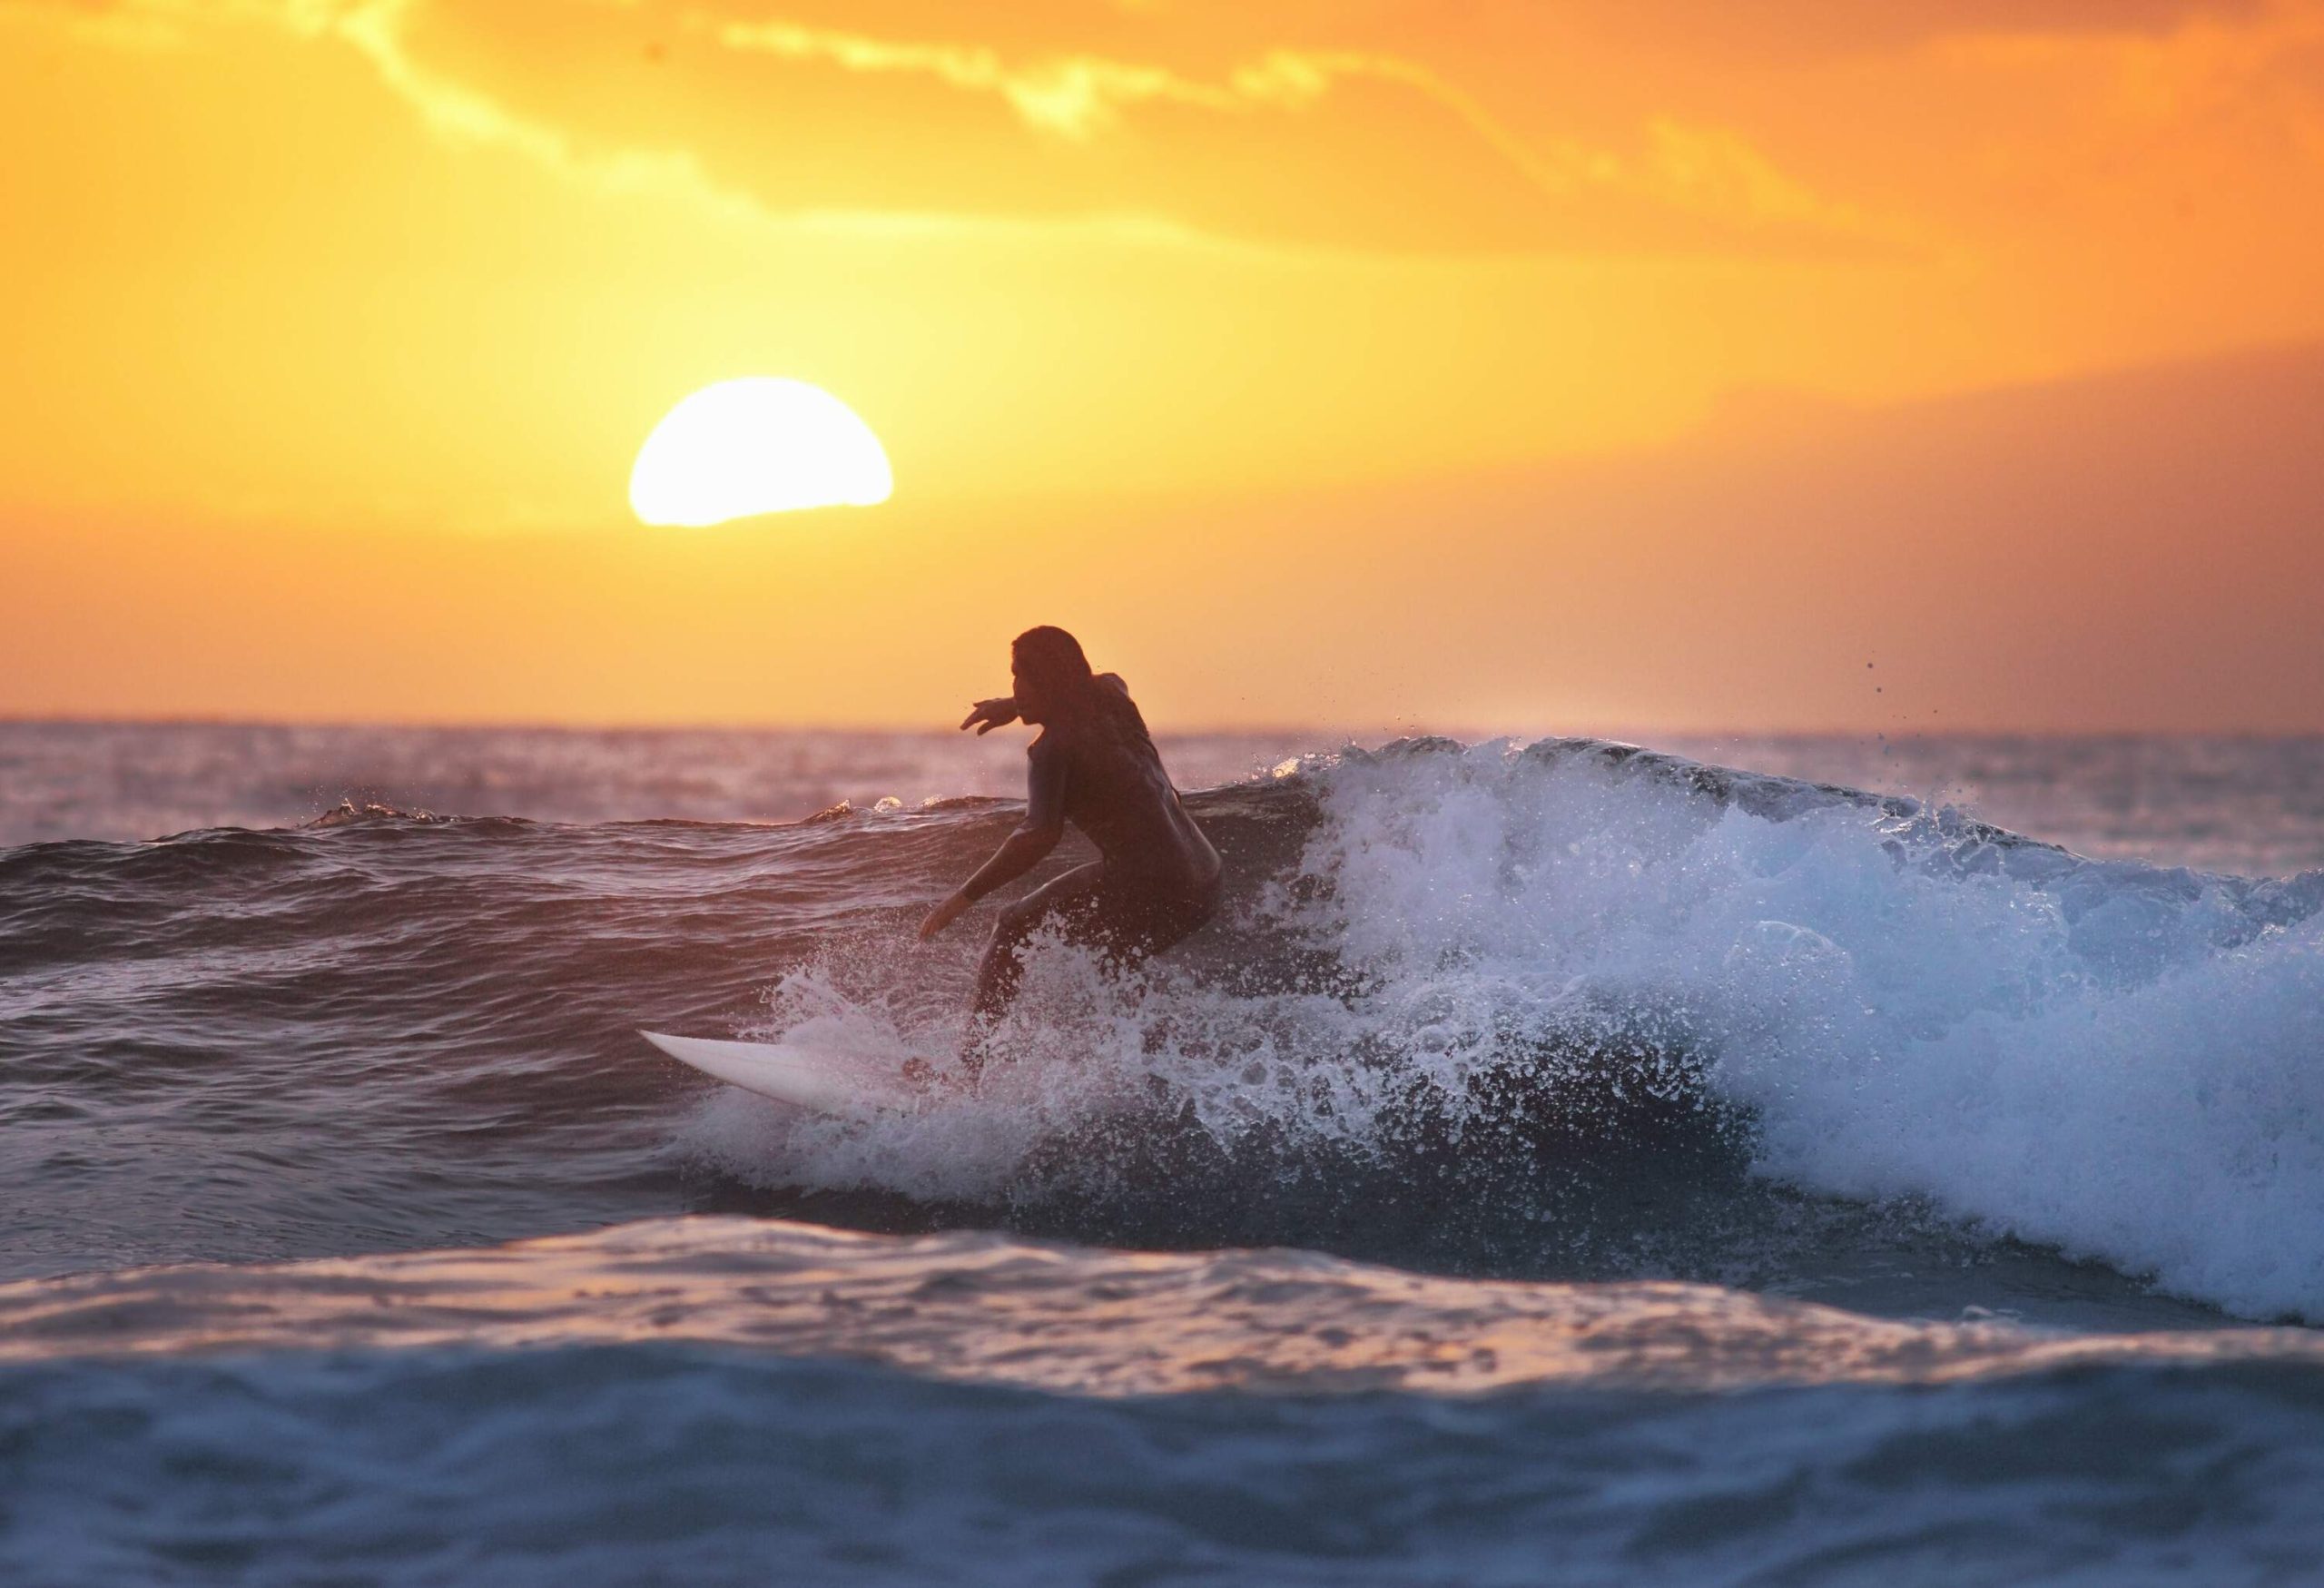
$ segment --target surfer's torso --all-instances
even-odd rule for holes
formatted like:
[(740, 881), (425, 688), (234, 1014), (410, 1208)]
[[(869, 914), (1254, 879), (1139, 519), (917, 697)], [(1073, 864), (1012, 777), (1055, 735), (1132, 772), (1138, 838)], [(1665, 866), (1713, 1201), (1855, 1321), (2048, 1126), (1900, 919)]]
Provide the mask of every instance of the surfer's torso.
[[(1219, 855), (1186, 812), (1149, 738), (1095, 714), (1049, 724), (1029, 749), (1029, 823), (1061, 818), (1083, 832), (1094, 843), (1110, 876), (1190, 900), (1208, 897), (1216, 888), (1221, 868)], [(1098, 686), (1128, 692), (1118, 676), (1104, 675)]]

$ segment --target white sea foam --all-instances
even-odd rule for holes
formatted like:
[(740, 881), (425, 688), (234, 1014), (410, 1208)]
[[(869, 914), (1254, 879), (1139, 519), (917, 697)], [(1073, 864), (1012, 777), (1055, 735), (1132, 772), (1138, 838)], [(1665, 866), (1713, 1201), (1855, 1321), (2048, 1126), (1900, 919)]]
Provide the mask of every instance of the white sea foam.
[[(989, 1195), (1045, 1132), (1164, 1086), (1222, 1139), (1261, 1127), (1362, 1143), (1389, 1108), (1427, 1095), (1457, 1113), (1478, 1070), (1552, 1067), (1576, 1039), (1623, 1034), (1704, 1060), (1712, 1097), (1754, 1112), (1761, 1171), (1811, 1190), (1858, 1198), (1916, 1198), (1992, 1229), (2102, 1260), (2246, 1316), (2324, 1318), (2324, 873), (2272, 884), (2078, 857), (1981, 826), (1956, 813), (1555, 741), (1526, 752), (1430, 745), (1314, 764), (1295, 777), (1324, 811), (1295, 873), (1273, 879), (1244, 927), (1327, 949), (1365, 979), (1361, 994), (1230, 996), (1167, 964), (1125, 991), (1062, 946), (1037, 956), (1015, 1041), (1032, 1062), (998, 1066), (982, 1097), (870, 1129), (783, 1119), (736, 1099), (714, 1104), (696, 1145), (821, 1183), (877, 1184), (924, 1197)], [(945, 1045), (951, 1029), (927, 999), (850, 1000), (826, 971), (794, 978), (778, 996), (777, 1026), (806, 1017), (872, 1028), (895, 1050)]]
[[(1709, 1047), (1716, 1090), (1758, 1111), (1765, 1170), (1817, 1189), (1862, 1198), (1913, 1194), (2007, 1232), (2154, 1275), (2167, 1287), (2250, 1315), (2324, 1316), (2324, 874), (2264, 886), (2121, 863), (2096, 864), (1983, 831), (1950, 814), (1824, 799), (1797, 784), (1722, 802), (1651, 767), (1610, 766), (1596, 756), (1390, 756), (1334, 770), (1326, 796), (1333, 816), (1308, 859), (1337, 882), (1341, 929), (1352, 949), (1411, 982), (1458, 988), (1450, 1004), (1508, 1023), (1553, 1024), (1575, 1001), (1668, 1011)], [(1473, 1013), (1459, 1041), (1489, 1040)]]

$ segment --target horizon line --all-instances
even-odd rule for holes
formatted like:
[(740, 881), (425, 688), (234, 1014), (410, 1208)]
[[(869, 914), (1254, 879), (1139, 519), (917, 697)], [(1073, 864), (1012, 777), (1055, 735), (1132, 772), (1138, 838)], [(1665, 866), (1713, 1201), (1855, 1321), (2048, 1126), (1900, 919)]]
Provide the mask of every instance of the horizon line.
[[(2324, 740), (2324, 727), (2041, 726), (1917, 726), (1638, 725), (1488, 729), (1474, 724), (1439, 725), (1411, 721), (1352, 726), (1324, 722), (1153, 725), (1157, 738), (1250, 738), (1319, 736), (1336, 740), (1334, 748), (1375, 739), (1448, 738), (1472, 746), (1494, 742), (1571, 738), (1648, 745), (1652, 739), (1862, 739), (1892, 742), (1951, 739), (2088, 740), (2150, 738), (2199, 740)], [(192, 713), (172, 715), (0, 712), (0, 728), (281, 729), (524, 734), (742, 734), (911, 735), (944, 738), (960, 730), (924, 720), (829, 723), (751, 719), (625, 720), (614, 719), (338, 717)]]

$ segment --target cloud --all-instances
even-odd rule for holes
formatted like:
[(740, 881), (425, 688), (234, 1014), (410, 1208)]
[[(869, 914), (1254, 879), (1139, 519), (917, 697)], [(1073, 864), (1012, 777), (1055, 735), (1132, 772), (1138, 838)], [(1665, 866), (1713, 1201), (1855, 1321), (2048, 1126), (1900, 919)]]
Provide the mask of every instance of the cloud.
[(335, 43), (358, 52), (431, 132), (452, 142), (507, 151), (541, 165), (566, 180), (607, 192), (658, 191), (678, 194), (736, 222), (802, 232), (905, 237), (1081, 234), (1136, 244), (1247, 252), (1274, 251), (1199, 232), (1165, 217), (1129, 211), (1092, 212), (1061, 221), (925, 210), (819, 208), (775, 209), (742, 189), (714, 182), (695, 154), (683, 148), (620, 148), (595, 153), (554, 123), (520, 113), (500, 98), (424, 63), (409, 43), (410, 25), (428, 0), (0, 0), (0, 16), (17, 15), (61, 26), (89, 43), (122, 49), (162, 50), (186, 46), (201, 27), (260, 25), (278, 27), (301, 39)]
[(1649, 151), (1638, 166), (1638, 182), (1670, 204), (1747, 225), (1795, 223), (1824, 232), (1867, 241), (1907, 244), (1920, 240), (1921, 230), (1896, 219), (1876, 215), (1849, 204), (1830, 201), (1784, 171), (1740, 135), (1727, 128), (1695, 126), (1665, 116), (1649, 123)]
[(1312, 113), (1345, 80), (1367, 80), (1407, 90), (1446, 113), (1488, 152), (1546, 199), (1571, 200), (1596, 190), (1629, 194), (1707, 219), (1742, 225), (1787, 225), (1859, 241), (1906, 242), (1912, 229), (1821, 198), (1731, 128), (1697, 127), (1667, 116), (1648, 122), (1645, 151), (1634, 156), (1571, 139), (1528, 140), (1435, 69), (1393, 53), (1281, 49), (1260, 53), (1208, 81), (1156, 65), (1077, 53), (1011, 60), (988, 46), (898, 40), (788, 22), (714, 22), (696, 14), (691, 24), (728, 49), (865, 74), (919, 75), (961, 92), (998, 96), (1030, 131), (1084, 143), (1120, 128), (1128, 111), (1153, 104), (1229, 114)]
[[(565, 179), (608, 192), (673, 191), (734, 221), (816, 231), (867, 231), (900, 236), (952, 232), (986, 224), (968, 217), (880, 212), (776, 212), (744, 192), (713, 182), (694, 155), (685, 150), (626, 148), (596, 153), (554, 123), (517, 112), (499, 98), (425, 64), (409, 44), (409, 25), (425, 0), (118, 0), (93, 6), (63, 0), (0, 0), (0, 15), (25, 15), (58, 23), (89, 42), (122, 48), (166, 49), (188, 44), (196, 27), (256, 24), (278, 27), (303, 39), (338, 43), (361, 54), (389, 89), (413, 109), (428, 130), (449, 141), (507, 151), (542, 165)], [(1097, 217), (1091, 225), (1154, 242), (1183, 239), (1166, 224)]]
[[(1323, 117), (1349, 84), (1380, 84), (1445, 116), (1443, 137), (1467, 139), (1474, 167), (1498, 166), (1541, 201), (1532, 218), (1507, 212), (1495, 223), (1505, 236), (1548, 247), (1569, 221), (1610, 201), (1630, 215), (1679, 217), (1748, 247), (1774, 235), (1815, 242), (1909, 244), (1913, 228), (1821, 196), (1736, 130), (1667, 116), (1648, 117), (1630, 148), (1522, 133), (1434, 66), (1398, 53), (1261, 47), (1208, 76), (1088, 50), (1009, 53), (989, 45), (882, 35), (782, 20), (738, 21), (690, 10), (679, 25), (734, 55), (768, 57), (784, 66), (925, 80), (952, 93), (994, 98), (1034, 137), (1085, 146), (1122, 132), (1135, 115), (1167, 110), (1227, 119)], [(472, 15), (422, 0), (127, 0), (94, 6), (58, 0), (0, 0), (0, 6), (55, 15), (93, 39), (122, 46), (169, 47), (200, 26), (262, 24), (357, 51), (433, 133), (455, 142), (509, 151), (572, 181), (610, 191), (672, 191), (734, 219), (760, 224), (911, 234), (1072, 230), (1149, 243), (1281, 249), (1264, 230), (1263, 203), (1226, 218), (1180, 212), (1129, 186), (1117, 203), (1099, 194), (1077, 212), (1012, 213), (1008, 207), (787, 206), (764, 197), (750, 175), (721, 182), (683, 128), (659, 144), (596, 136), (554, 115), (527, 113), (466, 74), (434, 64), (417, 41), (422, 19), (468, 21)], [(1403, 238), (1356, 237), (1355, 252), (1430, 252), (1424, 194)], [(1241, 174), (1230, 167), (1173, 189), (1182, 195)], [(1148, 158), (1170, 159), (1167, 130), (1148, 141)], [(1622, 229), (1601, 220), (1588, 231), (1602, 247)]]
[(1548, 192), (1570, 192), (1577, 173), (1542, 157), (1473, 101), (1425, 65), (1390, 54), (1274, 49), (1236, 66), (1218, 81), (1205, 82), (1156, 65), (1069, 53), (1012, 63), (990, 47), (892, 40), (785, 22), (711, 24), (698, 16), (692, 20), (729, 50), (772, 54), (791, 62), (827, 64), (857, 73), (924, 74), (957, 90), (1000, 95), (1029, 128), (1082, 142), (1118, 126), (1126, 108), (1156, 103), (1223, 113), (1305, 110), (1325, 97), (1337, 79), (1364, 76), (1416, 90), (1452, 112), (1487, 143)]
[(1074, 140), (1086, 140), (1115, 124), (1124, 106), (1158, 101), (1229, 111), (1265, 99), (1283, 100), (1283, 89), (1264, 81), (1222, 86), (1190, 81), (1164, 69), (1086, 55), (1064, 55), (1013, 65), (992, 49), (973, 45), (904, 42), (783, 22), (710, 24), (698, 16), (692, 20), (728, 50), (773, 55), (790, 62), (826, 64), (859, 73), (927, 76), (956, 90), (999, 94), (1030, 128)]
[(1235, 67), (1218, 81), (1204, 82), (1162, 67), (1085, 54), (1061, 54), (1011, 64), (994, 49), (970, 45), (901, 42), (783, 22), (715, 25), (712, 35), (728, 49), (772, 54), (791, 62), (828, 64), (858, 73), (924, 74), (957, 90), (997, 94), (1030, 129), (1080, 142), (1117, 127), (1129, 107), (1156, 103), (1228, 113), (1304, 110), (1324, 99), (1339, 78), (1368, 78), (1414, 89), (1447, 110), (1545, 192), (1569, 193), (1586, 173), (1613, 169), (1578, 148), (1561, 145), (1545, 156), (1425, 65), (1389, 54), (1275, 49)]

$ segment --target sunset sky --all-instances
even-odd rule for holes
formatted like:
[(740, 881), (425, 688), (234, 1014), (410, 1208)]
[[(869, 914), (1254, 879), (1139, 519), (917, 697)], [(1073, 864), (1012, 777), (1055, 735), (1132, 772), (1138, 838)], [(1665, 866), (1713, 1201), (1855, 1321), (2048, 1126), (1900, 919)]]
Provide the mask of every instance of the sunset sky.
[[(0, 0), (0, 714), (353, 719), (935, 724), (1005, 683), (1006, 638), (1034, 621), (1072, 626), (1168, 725), (1302, 723), (1481, 729), (2324, 727), (2324, 0), (1418, 1), (1043, 0), (1012, 5), (619, 0)], [(893, 461), (891, 500), (688, 529), (640, 525), (625, 496), (639, 444), (689, 391), (752, 374), (813, 381), (854, 408)]]

